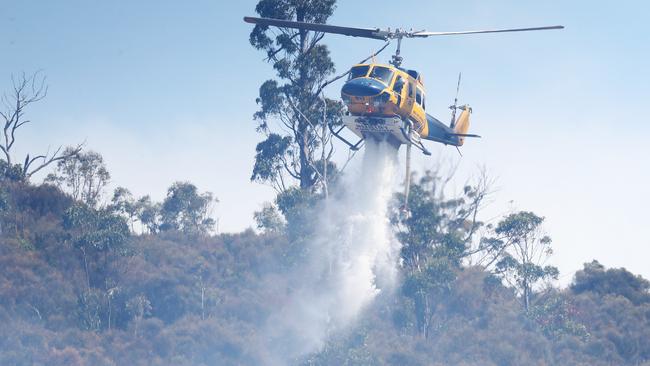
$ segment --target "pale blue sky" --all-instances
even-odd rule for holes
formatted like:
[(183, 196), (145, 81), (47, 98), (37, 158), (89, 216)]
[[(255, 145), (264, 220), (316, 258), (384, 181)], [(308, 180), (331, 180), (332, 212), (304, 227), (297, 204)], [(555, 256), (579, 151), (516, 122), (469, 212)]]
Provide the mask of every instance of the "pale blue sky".
[[(431, 145), (435, 158), (416, 157), (418, 168), (432, 168), (440, 160), (459, 164), (457, 187), (483, 165), (496, 180), (498, 189), (484, 215), (487, 219), (513, 209), (526, 209), (547, 217), (546, 229), (556, 242), (553, 262), (561, 267), (565, 282), (582, 263), (595, 258), (609, 266), (623, 266), (650, 278), (649, 241), (645, 231), (650, 185), (650, 129), (645, 109), (650, 97), (649, 47), (647, 23), (650, 5), (643, 1), (457, 1), (404, 0), (399, 2), (342, 0), (329, 23), (365, 27), (403, 27), (435, 31), (564, 24), (564, 31), (447, 37), (408, 41), (402, 46), (406, 65), (424, 73), (430, 112), (446, 121), (458, 71), (464, 72), (461, 99), (474, 107), (472, 132), (485, 136), (467, 143), (460, 160), (454, 149)], [(251, 26), (242, 21), (243, 15), (254, 15), (255, 1), (63, 1), (0, 0), (0, 87), (6, 91), (11, 74), (42, 69), (50, 85), (49, 95), (28, 113), (34, 124), (22, 131), (19, 151), (33, 151), (86, 140), (89, 148), (104, 154), (116, 185), (126, 186), (139, 195), (150, 193), (159, 200), (174, 180), (189, 180), (222, 199), (217, 209), (222, 231), (236, 231), (252, 225), (252, 212), (274, 196), (271, 188), (248, 182), (255, 145), (259, 140), (252, 120), (258, 86), (273, 73), (247, 41)], [(338, 69), (343, 70), (380, 46), (382, 42), (337, 36), (325, 37)], [(336, 96), (341, 85), (333, 85), (328, 94)]]

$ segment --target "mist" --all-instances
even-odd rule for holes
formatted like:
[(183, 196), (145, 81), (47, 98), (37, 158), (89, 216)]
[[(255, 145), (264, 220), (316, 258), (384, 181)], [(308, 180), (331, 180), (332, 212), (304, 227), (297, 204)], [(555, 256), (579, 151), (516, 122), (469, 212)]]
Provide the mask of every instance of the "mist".
[(290, 284), (290, 295), (285, 304), (271, 315), (264, 329), (273, 364), (280, 365), (288, 364), (308, 354), (321, 350), (329, 336), (342, 332), (354, 325), (361, 312), (382, 292), (390, 292), (394, 287), (397, 280), (400, 245), (392, 233), (388, 216), (389, 204), (395, 185), (396, 150), (387, 144), (367, 141), (360, 170), (345, 178), (343, 182), (318, 209), (314, 216), (316, 231), (306, 250), (307, 258), (301, 265), (289, 274), (286, 282)]

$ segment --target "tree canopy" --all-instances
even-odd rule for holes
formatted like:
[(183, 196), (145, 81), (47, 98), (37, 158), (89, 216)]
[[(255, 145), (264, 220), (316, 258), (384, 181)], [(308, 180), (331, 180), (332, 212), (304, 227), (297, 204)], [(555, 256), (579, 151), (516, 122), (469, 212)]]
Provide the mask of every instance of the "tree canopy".
[[(258, 131), (265, 135), (265, 139), (257, 145), (255, 162), (251, 179), (272, 184), (279, 192), (289, 188), (291, 180), (297, 180), (301, 189), (312, 190), (327, 183), (327, 173), (322, 167), (330, 165), (333, 149), (330, 143), (331, 139), (326, 124), (339, 124), (342, 107), (340, 102), (325, 98), (322, 92), (327, 79), (334, 73), (335, 69), (327, 48), (322, 42), (323, 34), (301, 30), (281, 29), (277, 30), (264, 26), (256, 25), (250, 35), (250, 42), (253, 47), (264, 52), (266, 59), (276, 72), (277, 78), (266, 81), (261, 85), (257, 102), (260, 108), (254, 115)], [(310, 22), (323, 23), (332, 15), (335, 8), (335, 0), (260, 0), (255, 9), (260, 16), (265, 17)], [(317, 154), (319, 148), (322, 154)]]

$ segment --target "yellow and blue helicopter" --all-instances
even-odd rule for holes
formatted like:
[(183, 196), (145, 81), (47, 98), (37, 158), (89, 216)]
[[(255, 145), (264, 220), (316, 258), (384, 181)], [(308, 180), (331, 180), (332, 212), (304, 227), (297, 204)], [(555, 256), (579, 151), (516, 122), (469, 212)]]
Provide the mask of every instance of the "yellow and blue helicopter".
[[(423, 138), (448, 145), (462, 146), (466, 137), (480, 137), (477, 135), (467, 134), (471, 109), (468, 105), (458, 106), (453, 104), (452, 123), (448, 126), (426, 112), (426, 97), (421, 75), (416, 70), (407, 70), (391, 65), (372, 63), (355, 65), (350, 69), (348, 81), (344, 85), (341, 92), (342, 99), (347, 107), (347, 113), (343, 118), (344, 126), (337, 131), (332, 130), (334, 135), (356, 150), (364, 139), (371, 137), (377, 140), (385, 140), (397, 147), (403, 144), (415, 146), (428, 155), (431, 155), (421, 142)], [(362, 139), (353, 145), (339, 134), (346, 126)], [(457, 120), (455, 114), (456, 110), (462, 110)]]
[[(402, 68), (401, 64), (403, 59), (400, 55), (401, 41), (406, 38), (425, 38), (433, 36), (513, 32), (560, 29), (564, 26), (552, 26), (525, 28), (446, 32), (408, 31), (401, 29), (381, 29), (345, 27), (325, 24), (266, 18), (244, 17), (244, 21), (262, 26), (271, 26), (383, 40), (397, 40), (397, 49), (389, 64), (367, 63), (354, 65), (350, 70), (348, 80), (342, 87), (341, 96), (348, 110), (343, 118), (343, 125), (337, 130), (330, 126), (332, 133), (354, 150), (357, 150), (365, 139), (371, 138), (375, 140), (386, 141), (398, 148), (403, 144), (407, 145), (407, 156), (410, 155), (410, 149), (413, 145), (427, 155), (431, 154), (422, 143), (424, 139), (458, 147), (463, 145), (466, 137), (481, 137), (468, 133), (472, 109), (467, 105), (457, 106), (458, 89), (460, 85), (460, 74), (454, 103), (451, 107), (452, 117), (449, 126), (426, 113), (426, 101), (424, 83), (419, 72)], [(361, 139), (355, 143), (351, 143), (340, 134), (346, 126)], [(462, 111), (456, 119), (457, 110)]]
[[(481, 137), (474, 134), (468, 134), (472, 109), (467, 105), (458, 106), (457, 102), (460, 83), (459, 75), (454, 104), (449, 107), (453, 112), (449, 126), (426, 113), (425, 89), (421, 74), (414, 70), (410, 70), (400, 67), (403, 59), (400, 55), (401, 43), (404, 38), (425, 38), (435, 36), (530, 31), (559, 29), (564, 29), (561, 25), (540, 27), (448, 32), (408, 31), (401, 29), (358, 28), (267, 18), (245, 17), (243, 21), (261, 26), (270, 26), (383, 40), (397, 40), (396, 51), (388, 65), (373, 62), (354, 65), (348, 72), (349, 76), (341, 91), (342, 100), (348, 109), (343, 118), (343, 126), (337, 129), (329, 125), (331, 132), (353, 150), (357, 150), (366, 139), (386, 141), (398, 149), (403, 143), (407, 146), (406, 155), (405, 201), (402, 211), (408, 216), (407, 206), (410, 184), (410, 158), (412, 145), (427, 155), (431, 155), (423, 144), (422, 139), (433, 141), (458, 148), (463, 145), (466, 137)], [(353, 144), (341, 135), (343, 128), (348, 128), (361, 139)], [(462, 111), (456, 119), (457, 110)]]

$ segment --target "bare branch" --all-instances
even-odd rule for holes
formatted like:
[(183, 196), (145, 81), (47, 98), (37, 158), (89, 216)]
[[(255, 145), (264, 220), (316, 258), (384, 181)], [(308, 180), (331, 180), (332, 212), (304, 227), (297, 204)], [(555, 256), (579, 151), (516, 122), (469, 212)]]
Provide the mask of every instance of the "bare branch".
[[(4, 154), (4, 158), (9, 166), (13, 165), (12, 150), (17, 140), (17, 131), (23, 126), (31, 122), (30, 120), (23, 120), (26, 109), (30, 104), (40, 101), (47, 96), (48, 90), (45, 76), (41, 75), (41, 71), (38, 71), (28, 77), (24, 72), (17, 78), (13, 75), (11, 76), (12, 84), (11, 94), (4, 94), (1, 99), (5, 111), (0, 111), (1, 123), (4, 122), (2, 129), (2, 141), (0, 141), (0, 150)], [(58, 161), (67, 159), (77, 154), (81, 151), (83, 144), (81, 144), (60, 156), (61, 146), (52, 154), (47, 153), (43, 155), (41, 154), (32, 157), (28, 154), (25, 158), (22, 167), (22, 171), (25, 178), (28, 179), (34, 174), (49, 165)]]
[[(25, 162), (23, 169), (23, 173), (28, 180), (30, 178), (39, 171), (53, 163), (58, 161), (70, 159), (80, 153), (86, 143), (82, 143), (71, 149), (67, 150), (65, 154), (58, 155), (62, 147), (60, 146), (48, 159), (45, 155), (38, 156)], [(31, 166), (37, 159), (41, 159), (44, 161), (42, 163), (30, 171)]]

